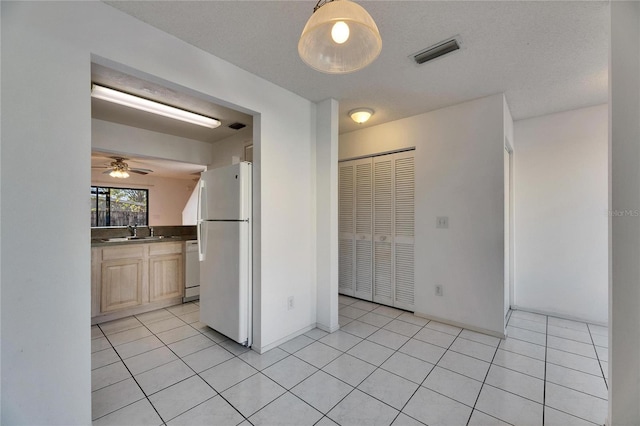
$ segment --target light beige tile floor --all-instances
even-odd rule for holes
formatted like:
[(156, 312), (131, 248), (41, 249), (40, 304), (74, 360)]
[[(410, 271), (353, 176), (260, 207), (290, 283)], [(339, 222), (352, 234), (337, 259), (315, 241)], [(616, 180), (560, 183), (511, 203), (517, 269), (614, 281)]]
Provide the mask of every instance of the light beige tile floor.
[(607, 331), (605, 327), (520, 311), (510, 312), (508, 338), (504, 340), (417, 317), (407, 312), (340, 295), (340, 330), (330, 335), (316, 328), (262, 355), (247, 350), (198, 322), (199, 307), (197, 303), (189, 303), (111, 322), (92, 327), (92, 408), (94, 425), (336, 425), (378, 424), (387, 425), (482, 425), (603, 424), (607, 410)]

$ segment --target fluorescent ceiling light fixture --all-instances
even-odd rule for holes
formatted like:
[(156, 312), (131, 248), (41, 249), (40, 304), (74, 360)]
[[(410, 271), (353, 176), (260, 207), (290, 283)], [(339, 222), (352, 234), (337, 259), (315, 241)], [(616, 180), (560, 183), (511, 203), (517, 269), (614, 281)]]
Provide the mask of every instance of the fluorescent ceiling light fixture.
[(331, 74), (343, 74), (353, 72), (364, 68), (376, 59), (380, 53), (382, 46), (382, 41), (376, 24), (368, 12), (361, 6), (348, 0), (318, 0), (313, 13), (304, 28), (298, 44), (298, 51), (301, 58), (307, 65), (316, 70)]
[(91, 96), (95, 98), (104, 100), (147, 112), (210, 128), (216, 128), (222, 124), (218, 120), (188, 111), (160, 103), (112, 89), (94, 84), (92, 84)]
[(353, 119), (352, 120), (358, 124), (362, 124), (369, 120), (371, 116), (372, 116), (374, 112), (372, 109), (366, 108), (359, 108), (352, 110), (349, 112), (349, 116)]

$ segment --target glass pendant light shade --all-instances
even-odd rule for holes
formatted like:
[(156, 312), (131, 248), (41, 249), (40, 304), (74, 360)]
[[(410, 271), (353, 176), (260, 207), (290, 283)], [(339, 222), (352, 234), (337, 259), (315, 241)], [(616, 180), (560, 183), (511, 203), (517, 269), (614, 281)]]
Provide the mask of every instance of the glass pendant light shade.
[(359, 5), (348, 0), (335, 0), (327, 3), (316, 10), (308, 21), (301, 35), (298, 46), (299, 55), (308, 66), (322, 72), (333, 74), (340, 74), (349, 73), (364, 68), (376, 59), (380, 53), (382, 46), (382, 41), (376, 24), (367, 11)]

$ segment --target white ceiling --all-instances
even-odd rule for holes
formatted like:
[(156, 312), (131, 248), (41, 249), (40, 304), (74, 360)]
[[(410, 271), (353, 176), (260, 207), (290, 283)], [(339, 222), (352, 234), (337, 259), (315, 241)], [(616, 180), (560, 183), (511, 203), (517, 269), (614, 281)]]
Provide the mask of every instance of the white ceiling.
[[(167, 87), (148, 81), (96, 64), (92, 64), (91, 71), (92, 82), (111, 88), (119, 90), (145, 98), (218, 119), (222, 123), (218, 128), (212, 129), (142, 111), (95, 98), (91, 98), (92, 112), (92, 117), (103, 120), (196, 140), (212, 143), (243, 132), (251, 137), (252, 131), (253, 117), (238, 111), (230, 109)], [(240, 122), (248, 126), (240, 130), (230, 129), (228, 125), (236, 122)]]
[[(172, 1), (107, 1), (110, 5), (263, 78), (313, 101), (318, 101), (331, 97), (340, 101), (340, 133), (418, 114), (495, 93), (504, 92), (515, 120), (607, 102), (609, 10), (607, 1), (525, 1), (473, 2), (397, 1), (358, 1), (375, 19), (383, 40), (383, 49), (379, 58), (364, 70), (348, 75), (326, 75), (308, 68), (297, 55), (297, 41), (316, 1), (210, 1), (194, 2)], [(419, 67), (410, 60), (409, 55), (457, 34), (463, 42), (462, 50)], [(377, 111), (367, 124), (359, 126), (349, 120), (347, 113), (350, 109), (365, 106)]]

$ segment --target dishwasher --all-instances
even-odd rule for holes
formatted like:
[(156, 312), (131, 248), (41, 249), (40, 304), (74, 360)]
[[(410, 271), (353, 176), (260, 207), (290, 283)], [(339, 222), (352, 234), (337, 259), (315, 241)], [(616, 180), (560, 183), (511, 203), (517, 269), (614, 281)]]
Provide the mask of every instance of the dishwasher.
[(183, 302), (186, 302), (199, 299), (200, 289), (200, 265), (198, 251), (198, 245), (197, 240), (191, 240), (185, 242), (185, 289)]

